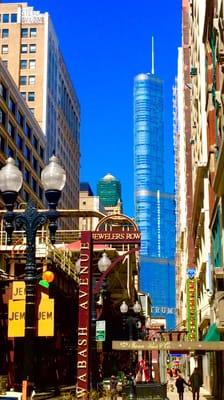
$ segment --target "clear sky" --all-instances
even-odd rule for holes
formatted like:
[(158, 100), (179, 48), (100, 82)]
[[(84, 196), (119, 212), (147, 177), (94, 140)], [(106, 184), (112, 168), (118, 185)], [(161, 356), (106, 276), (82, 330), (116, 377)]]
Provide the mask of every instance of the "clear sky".
[(136, 74), (143, 72), (151, 72), (151, 37), (154, 36), (155, 48), (155, 74), (164, 80), (164, 92), (165, 100), (164, 104), (165, 168), (166, 191), (173, 191), (174, 185), (172, 114), (172, 88), (176, 74), (177, 58), (177, 48), (181, 43), (180, 24), (181, 0), (80, 0), (57, 1), (53, 0), (29, 0), (28, 4), (43, 12), (48, 11), (51, 16), (60, 44), (61, 49), (81, 104), (81, 181), (88, 181), (96, 195), (96, 182), (109, 172), (118, 178), (122, 185), (122, 198), (124, 206), (124, 213), (130, 216), (134, 216), (133, 171), (133, 79)]

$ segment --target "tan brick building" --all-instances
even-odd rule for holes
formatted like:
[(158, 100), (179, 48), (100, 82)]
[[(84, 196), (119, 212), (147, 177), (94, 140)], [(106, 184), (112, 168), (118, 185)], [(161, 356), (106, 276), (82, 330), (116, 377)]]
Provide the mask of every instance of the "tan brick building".
[(54, 150), (66, 171), (67, 181), (60, 203), (60, 208), (78, 208), (79, 192), (80, 145), (79, 141), (80, 123), (80, 111), (79, 102), (72, 84), (60, 51), (58, 41), (49, 14), (38, 11), (24, 3), (8, 3), (0, 4), (0, 55), (3, 61), (8, 68), (14, 80), (31, 111), (34, 115), (47, 139), (46, 162)]

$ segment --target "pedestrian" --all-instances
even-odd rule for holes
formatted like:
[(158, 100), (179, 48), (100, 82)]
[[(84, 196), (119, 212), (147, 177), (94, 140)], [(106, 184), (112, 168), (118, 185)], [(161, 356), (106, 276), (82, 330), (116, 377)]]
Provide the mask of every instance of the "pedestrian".
[(129, 372), (128, 376), (127, 377), (127, 381), (129, 388), (129, 397), (132, 398), (136, 398), (136, 386), (135, 377), (134, 377), (132, 372)]
[(199, 400), (200, 387), (202, 386), (202, 379), (198, 369), (199, 368), (195, 368), (191, 376), (190, 377), (190, 382), (189, 382), (192, 389), (193, 400)]
[(180, 372), (177, 372), (178, 375), (175, 383), (177, 390), (177, 392), (179, 396), (179, 400), (183, 400), (184, 389), (184, 385), (189, 386), (188, 384), (181, 375)]
[(116, 399), (117, 395), (117, 380), (115, 376), (113, 375), (111, 375), (110, 381), (110, 385), (111, 399), (114, 400)]

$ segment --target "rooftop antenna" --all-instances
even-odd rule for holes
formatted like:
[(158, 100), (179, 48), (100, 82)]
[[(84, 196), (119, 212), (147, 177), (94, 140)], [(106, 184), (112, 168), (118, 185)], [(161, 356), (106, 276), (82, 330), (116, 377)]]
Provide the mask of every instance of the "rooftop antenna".
[(152, 35), (152, 67), (151, 72), (153, 76), (154, 74), (154, 38)]

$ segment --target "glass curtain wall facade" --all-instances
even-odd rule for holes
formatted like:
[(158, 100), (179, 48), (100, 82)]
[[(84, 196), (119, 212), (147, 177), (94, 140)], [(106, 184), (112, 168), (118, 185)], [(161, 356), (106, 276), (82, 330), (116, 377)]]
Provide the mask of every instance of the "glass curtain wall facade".
[[(134, 178), (135, 200), (135, 213), (136, 221), (141, 232), (141, 265), (140, 282), (141, 290), (149, 294), (152, 300), (152, 317), (166, 318), (166, 328), (175, 328), (175, 272), (174, 265), (175, 243), (175, 208), (174, 195), (165, 193), (164, 184), (164, 144), (163, 121), (163, 83), (159, 78), (152, 74), (138, 74), (134, 81)], [(161, 296), (161, 288), (163, 291), (163, 296)], [(159, 276), (160, 283), (157, 278)]]
[(121, 185), (120, 181), (116, 179), (113, 175), (109, 174), (108, 174), (98, 181), (97, 186), (97, 194), (99, 197), (104, 207), (112, 206), (116, 206), (116, 205), (121, 198)]
[(164, 166), (163, 155), (163, 84), (161, 80), (150, 74), (140, 74), (135, 78), (134, 89), (134, 145), (135, 195), (136, 221), (141, 230), (142, 238), (142, 254), (146, 254), (154, 252), (155, 240), (153, 237), (154, 233), (150, 228), (151, 223), (156, 227), (157, 221), (157, 200), (156, 191), (164, 191), (164, 181), (163, 166)]

